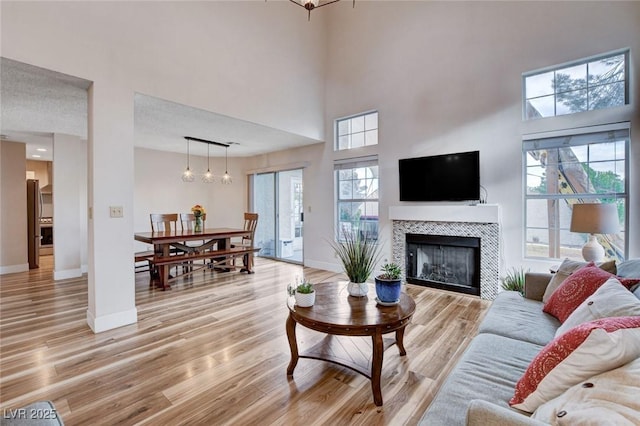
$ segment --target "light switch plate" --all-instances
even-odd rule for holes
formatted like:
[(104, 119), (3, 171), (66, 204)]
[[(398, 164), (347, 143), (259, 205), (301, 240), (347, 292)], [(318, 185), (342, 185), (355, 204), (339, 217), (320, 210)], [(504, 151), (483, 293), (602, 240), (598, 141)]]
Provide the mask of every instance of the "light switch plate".
[(122, 218), (123, 216), (123, 207), (121, 206), (110, 206), (110, 217), (113, 218)]

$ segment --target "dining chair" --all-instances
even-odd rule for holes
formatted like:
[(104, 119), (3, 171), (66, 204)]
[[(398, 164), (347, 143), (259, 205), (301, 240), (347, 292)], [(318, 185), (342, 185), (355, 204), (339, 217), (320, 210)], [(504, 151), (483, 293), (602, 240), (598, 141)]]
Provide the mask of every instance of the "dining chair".
[[(182, 230), (188, 230), (190, 231), (194, 229), (195, 221), (195, 215), (192, 213), (180, 213), (179, 218), (180, 216), (180, 225)], [(201, 216), (203, 227), (205, 228), (206, 217), (206, 213)]]
[(164, 214), (155, 214), (151, 213), (150, 216), (151, 228), (152, 232), (160, 232), (164, 231), (177, 230), (178, 213)]
[[(253, 247), (254, 243), (255, 231), (257, 226), (258, 220), (259, 215), (257, 213), (245, 212), (244, 215), (244, 225), (243, 229), (246, 231), (250, 231), (250, 235), (242, 238), (241, 241), (231, 243), (231, 247)], [(253, 262), (253, 258), (246, 253), (244, 256), (244, 261), (250, 269), (253, 267), (253, 264), (249, 265), (249, 261)], [(235, 258), (234, 260), (234, 266), (235, 264)]]
[[(177, 229), (178, 213), (162, 214), (157, 214), (151, 213), (150, 216), (151, 232), (166, 232)], [(158, 275), (158, 268), (153, 264), (154, 254), (153, 250), (148, 252), (136, 253), (135, 260), (138, 262), (146, 260), (148, 264), (151, 277)]]
[[(181, 213), (179, 214), (181, 230), (186, 231), (184, 230), (193, 231), (196, 219), (194, 213)], [(197, 247), (203, 244), (207, 240), (202, 240), (202, 243), (197, 243), (197, 242), (189, 244), (189, 242), (183, 242), (184, 247)], [(203, 229), (205, 228), (206, 218), (206, 213), (201, 215)], [(189, 262), (188, 266), (183, 266), (183, 270), (190, 270), (193, 262)], [(184, 251), (189, 252), (188, 248)]]

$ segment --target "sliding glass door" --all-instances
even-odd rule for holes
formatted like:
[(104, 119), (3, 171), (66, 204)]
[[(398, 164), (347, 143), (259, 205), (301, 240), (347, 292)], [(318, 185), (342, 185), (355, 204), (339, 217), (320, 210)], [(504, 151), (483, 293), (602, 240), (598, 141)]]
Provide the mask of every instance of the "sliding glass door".
[(302, 263), (303, 257), (303, 190), (302, 168), (288, 171), (261, 173), (253, 176), (253, 203), (254, 209), (259, 215), (255, 241), (257, 246), (261, 248), (259, 256), (281, 259), (298, 263)]

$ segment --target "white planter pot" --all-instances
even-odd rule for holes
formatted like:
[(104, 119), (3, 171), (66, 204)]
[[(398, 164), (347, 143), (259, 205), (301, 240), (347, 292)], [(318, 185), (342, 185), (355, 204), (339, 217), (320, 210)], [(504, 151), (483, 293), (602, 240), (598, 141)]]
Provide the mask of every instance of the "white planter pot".
[(309, 307), (314, 305), (315, 301), (315, 291), (313, 292), (308, 294), (298, 293), (296, 291), (295, 295), (296, 305), (300, 307)]
[(357, 283), (349, 282), (347, 288), (349, 295), (357, 297), (362, 297), (367, 295), (369, 288), (368, 284), (366, 282), (362, 283)]

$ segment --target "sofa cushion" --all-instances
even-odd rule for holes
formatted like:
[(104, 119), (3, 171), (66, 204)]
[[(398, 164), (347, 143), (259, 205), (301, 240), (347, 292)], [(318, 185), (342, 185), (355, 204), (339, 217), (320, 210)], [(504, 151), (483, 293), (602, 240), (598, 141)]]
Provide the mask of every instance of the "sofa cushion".
[(610, 317), (631, 316), (640, 316), (640, 300), (615, 278), (610, 278), (590, 296), (578, 306), (556, 332), (556, 337), (566, 332), (572, 328), (580, 324), (602, 318)]
[[(552, 277), (543, 295), (542, 302), (546, 303), (556, 289), (572, 274), (577, 270), (587, 265), (589, 262), (575, 261), (565, 258), (564, 260)], [(600, 268), (612, 274), (616, 274), (617, 270), (615, 261), (608, 261), (597, 264)]]
[(517, 291), (503, 291), (498, 294), (487, 313), (479, 328), (479, 333), (490, 333), (543, 346), (555, 337), (555, 332), (561, 323), (551, 315), (541, 312), (542, 303), (522, 297)]
[[(569, 316), (585, 299), (591, 295), (603, 284), (610, 278), (616, 276), (599, 268), (592, 262), (576, 271), (559, 286), (544, 305), (543, 311), (552, 315), (563, 323)], [(619, 280), (625, 287), (629, 288), (637, 283), (637, 280), (626, 278), (619, 278)]]
[(579, 325), (552, 341), (540, 351), (517, 384), (510, 405), (525, 412), (533, 412), (542, 404), (560, 395), (572, 386), (595, 375), (621, 366), (640, 356), (640, 317), (636, 316), (606, 318)]
[[(561, 395), (541, 405), (531, 417), (547, 423), (553, 424), (562, 418), (563, 424), (574, 425), (596, 424), (601, 425), (637, 425), (640, 420), (640, 368), (640, 358), (637, 359), (621, 367), (600, 374), (586, 380), (570, 388)], [(564, 412), (561, 416), (557, 414)]]
[(622, 262), (617, 266), (617, 270), (616, 275), (626, 278), (640, 278), (640, 259), (631, 259)]
[(420, 421), (420, 425), (437, 426), (444, 425), (448, 426), (465, 425), (465, 419), (468, 405), (472, 399), (482, 399), (509, 409), (508, 402), (512, 395), (515, 384), (525, 371), (530, 362), (540, 350), (541, 346), (492, 334), (480, 334), (474, 338), (465, 352), (453, 370), (449, 375)]
[(517, 411), (493, 404), (487, 401), (475, 399), (470, 402), (467, 413), (467, 421), (466, 426), (548, 426), (548, 423), (539, 421), (525, 415)]
[[(628, 278), (640, 278), (640, 259), (632, 259), (621, 262), (619, 266), (620, 272), (616, 274), (621, 277)], [(631, 289), (640, 300), (640, 282), (631, 288)]]

